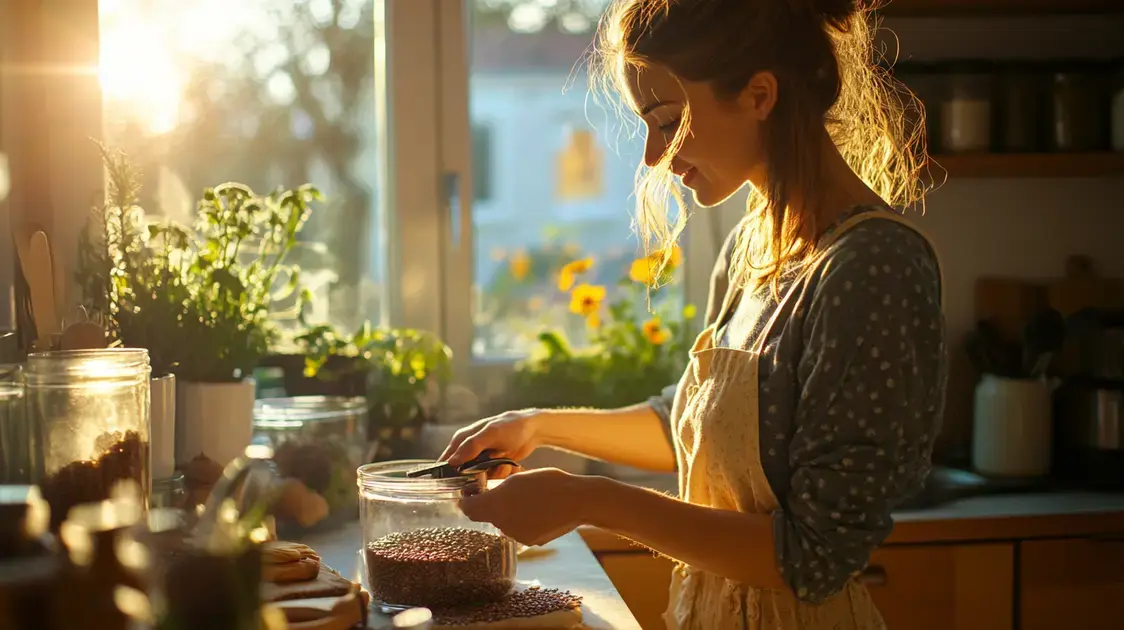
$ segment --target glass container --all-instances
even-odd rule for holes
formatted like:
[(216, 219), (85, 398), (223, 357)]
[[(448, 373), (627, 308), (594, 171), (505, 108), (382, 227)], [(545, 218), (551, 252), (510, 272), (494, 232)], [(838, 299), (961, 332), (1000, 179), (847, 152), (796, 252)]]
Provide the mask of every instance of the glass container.
[(1117, 61), (1114, 75), (1111, 82), (1111, 127), (1112, 149), (1117, 152), (1124, 152), (1124, 59)]
[(1035, 64), (1027, 62), (1005, 64), (999, 78), (997, 112), (999, 148), (1003, 151), (1017, 153), (1032, 153), (1042, 150), (1048, 116), (1049, 93), (1047, 87), (1047, 74)]
[(268, 398), (256, 400), (254, 416), (254, 443), (271, 446), (272, 456), (282, 476), (301, 480), (310, 489), (324, 497), (329, 507), (329, 521), (336, 522), (357, 516), (356, 469), (369, 460), (366, 435), (367, 405), (364, 397), (298, 396), (285, 398)]
[(508, 594), (514, 585), (516, 573), (516, 543), (490, 524), (473, 522), (459, 509), (458, 500), (466, 493), (485, 487), (483, 475), (463, 476), (440, 479), (407, 477), (407, 472), (436, 462), (422, 460), (401, 460), (364, 465), (358, 472), (363, 555), (369, 590), (375, 601), (392, 606), (421, 606), (434, 609), (499, 600)]
[(31, 434), (25, 411), (25, 401), (21, 365), (0, 365), (0, 484), (29, 484), (31, 479)]
[(116, 348), (41, 353), (29, 355), (25, 370), (26, 413), (33, 432), (31, 454), (33, 462), (32, 481), (39, 485), (51, 509), (52, 530), (56, 531), (72, 506), (106, 500), (119, 482), (130, 480), (138, 484), (142, 509), (146, 510), (151, 487), (149, 442), (150, 422), (149, 388), (150, 370), (147, 350)]
[(1053, 77), (1053, 121), (1052, 148), (1059, 152), (1075, 152), (1096, 151), (1102, 149), (1108, 144), (1107, 121), (1107, 101), (1105, 94), (1106, 81), (1098, 66), (1091, 62), (1073, 62), (1060, 67)]
[(951, 65), (947, 69), (946, 82), (940, 107), (941, 151), (949, 153), (987, 152), (991, 146), (991, 124), (993, 107), (992, 74), (990, 66), (982, 62), (965, 62)]

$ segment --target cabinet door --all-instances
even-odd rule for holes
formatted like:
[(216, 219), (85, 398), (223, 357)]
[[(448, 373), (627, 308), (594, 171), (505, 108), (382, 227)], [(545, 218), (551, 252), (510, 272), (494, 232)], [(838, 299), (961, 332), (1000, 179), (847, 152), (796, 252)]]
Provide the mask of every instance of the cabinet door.
[(1075, 539), (1030, 541), (1020, 544), (1020, 606), (1022, 630), (1055, 630), (1059, 628), (1079, 628), (1083, 630), (1118, 630), (1124, 627), (1124, 538), (1111, 539)]
[(890, 630), (1011, 630), (1013, 626), (1014, 584), (1014, 544), (981, 544), (977, 545), (915, 546), (887, 547), (875, 551), (862, 578)]
[(670, 560), (647, 553), (623, 552), (598, 554), (598, 558), (604, 570), (631, 611), (643, 630), (664, 630), (666, 626), (661, 615), (666, 610), (673, 564)]

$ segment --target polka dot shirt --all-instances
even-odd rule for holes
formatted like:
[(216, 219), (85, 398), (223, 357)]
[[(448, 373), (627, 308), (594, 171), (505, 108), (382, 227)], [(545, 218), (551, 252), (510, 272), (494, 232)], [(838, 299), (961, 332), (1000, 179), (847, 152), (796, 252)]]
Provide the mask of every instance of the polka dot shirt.
[[(769, 483), (782, 508), (773, 516), (777, 558), (783, 577), (800, 600), (816, 603), (841, 590), (850, 576), (866, 567), (870, 553), (892, 531), (892, 509), (921, 490), (931, 466), (931, 453), (943, 413), (947, 374), (947, 357), (938, 262), (925, 240), (908, 227), (889, 220), (873, 219), (853, 227), (831, 245), (822, 264), (798, 287), (764, 343), (759, 370), (760, 457)], [(777, 305), (769, 287), (741, 297), (719, 334), (719, 345), (750, 350)], [(732, 233), (714, 270), (707, 323), (716, 319), (728, 285), (727, 273), (734, 240)], [(671, 402), (666, 395), (652, 399), (653, 409), (668, 419)], [(845, 214), (835, 225), (860, 212), (887, 212), (885, 208), (859, 207)], [(787, 273), (780, 292), (783, 297), (796, 276)]]

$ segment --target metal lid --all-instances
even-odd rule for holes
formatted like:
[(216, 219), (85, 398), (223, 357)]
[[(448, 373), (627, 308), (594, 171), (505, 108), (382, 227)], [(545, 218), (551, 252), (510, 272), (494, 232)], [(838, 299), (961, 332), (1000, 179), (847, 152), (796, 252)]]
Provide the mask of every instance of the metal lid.
[(367, 409), (366, 399), (362, 397), (324, 396), (298, 396), (279, 398), (265, 398), (255, 401), (254, 418), (254, 427), (265, 429), (279, 429), (298, 428), (310, 423), (342, 420), (366, 413)]

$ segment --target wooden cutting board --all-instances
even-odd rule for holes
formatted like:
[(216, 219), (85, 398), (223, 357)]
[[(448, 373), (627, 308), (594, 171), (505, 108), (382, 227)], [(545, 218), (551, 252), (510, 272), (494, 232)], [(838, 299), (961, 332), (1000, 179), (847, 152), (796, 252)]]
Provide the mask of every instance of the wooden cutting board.
[(976, 320), (988, 319), (994, 321), (1004, 340), (1015, 342), (1021, 339), (1023, 329), (1031, 315), (1048, 304), (1047, 289), (1046, 283), (1023, 278), (1001, 277), (979, 277), (975, 284), (974, 307)]
[(1047, 298), (1049, 305), (1066, 317), (1085, 308), (1124, 308), (1124, 279), (1103, 277), (1098, 274), (1091, 259), (1083, 256), (1072, 256), (1066, 262), (1065, 275), (1061, 279), (1051, 282), (1047, 287)]

